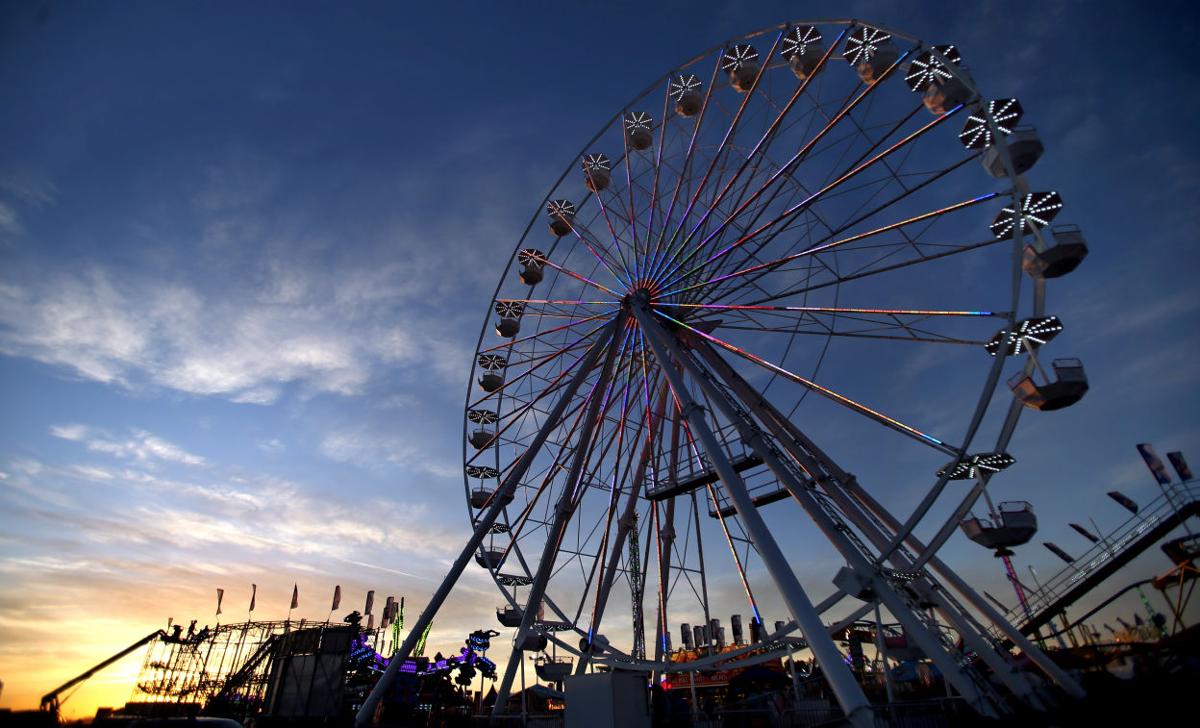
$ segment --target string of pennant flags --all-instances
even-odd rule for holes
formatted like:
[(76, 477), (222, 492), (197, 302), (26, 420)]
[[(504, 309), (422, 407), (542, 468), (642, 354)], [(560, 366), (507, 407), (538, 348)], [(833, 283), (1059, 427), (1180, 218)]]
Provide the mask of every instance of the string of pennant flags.
[[(380, 619), (380, 628), (385, 628), (395, 623), (402, 627), (403, 623), (403, 612), (404, 600), (402, 596), (398, 602), (394, 596), (388, 596)], [(375, 590), (367, 590), (364, 607), (362, 614), (368, 618), (368, 629), (374, 628), (374, 609)], [(342, 597), (342, 590), (340, 585), (336, 585), (333, 592), (330, 613), (340, 608)], [(223, 604), (225, 593), (224, 588), (216, 588), (216, 609), (215, 614), (219, 617), (223, 612)], [(294, 584), (289, 608), (289, 612), (300, 607), (298, 584)], [(257, 593), (257, 584), (251, 584), (251, 593), (247, 612), (251, 613), (256, 609)]]

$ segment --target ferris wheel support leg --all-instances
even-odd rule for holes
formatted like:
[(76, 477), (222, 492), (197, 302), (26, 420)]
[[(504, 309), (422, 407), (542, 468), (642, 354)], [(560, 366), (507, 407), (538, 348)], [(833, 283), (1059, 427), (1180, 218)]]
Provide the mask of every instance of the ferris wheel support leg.
[[(807, 485), (796, 477), (796, 473), (779, 459), (774, 448), (768, 446), (759, 429), (748, 421), (749, 416), (733, 404), (725, 390), (721, 389), (693, 359), (676, 344), (673, 353), (684, 365), (709, 398), (735, 425), (742, 440), (757, 454), (796, 501), (801, 505), (825, 536), (847, 561), (856, 578), (881, 600), (923, 650), (937, 665), (949, 683), (984, 716), (995, 717), (998, 706), (994, 706), (973, 678), (942, 645), (938, 636), (931, 632), (909, 604), (910, 600), (903, 597), (878, 572), (862, 550), (847, 537), (845, 524), (840, 524), (819, 504)], [(746, 404), (752, 409), (761, 409), (761, 396)]]
[(606, 343), (616, 337), (620, 324), (619, 318), (595, 343), (579, 365), (579, 370), (564, 390), (533, 441), (498, 488), (492, 504), (479, 520), (471, 537), (425, 608), (417, 619), (399, 650), (395, 652), (386, 669), (356, 714), (355, 722), (358, 727), (375, 723), (375, 715), (382, 697), (390, 687), (401, 664), (407, 659), (477, 550), (505, 507), (505, 496), (513, 493), (552, 431), (556, 428), (569, 403), (594, 366)]
[(683, 413), (727, 488), (736, 510), (786, 604), (818, 661), (822, 666), (831, 688), (848, 719), (856, 726), (874, 726), (874, 721), (869, 702), (853, 675), (843, 662), (841, 654), (789, 565), (785, 557), (750, 498), (744, 482), (731, 465), (708, 425), (702, 409), (691, 396), (685, 385), (682, 374), (669, 363), (673, 360), (681, 362), (678, 346), (646, 308), (635, 303), (631, 308), (662, 366), (683, 409)]
[[(970, 586), (952, 569), (935, 555), (928, 559), (929, 566), (953, 589), (1009, 639), (1013, 644), (1071, 697), (1082, 700), (1087, 694), (1077, 681), (1057, 664), (996, 610), (992, 605)], [(845, 487), (881, 520), (891, 528), (899, 525), (886, 510), (852, 478)], [(925, 546), (921, 541), (910, 535), (906, 542), (915, 552), (924, 552)]]
[[(752, 410), (757, 411), (762, 422), (785, 450), (822, 485), (825, 493), (837, 504), (844, 516), (878, 548), (887, 548), (892, 536), (869, 519), (858, 504), (843, 491), (835, 473), (845, 473), (831, 462), (825, 462), (801, 446), (790, 430), (795, 427), (747, 382), (705, 342), (696, 342), (695, 349), (716, 374)], [(1042, 701), (1027, 680), (1018, 672), (1009, 655), (1002, 655), (986, 643), (968, 616), (960, 613), (944, 599), (930, 592), (929, 597), (943, 617), (962, 635), (966, 648), (977, 653), (1013, 693), (1038, 706)], [(897, 568), (908, 570), (912, 563), (900, 551), (893, 551), (889, 558)], [(927, 586), (931, 592), (937, 587), (930, 581)]]
[[(794, 455), (808, 455), (817, 461), (813, 463), (829, 472), (839, 488), (862, 504), (870, 513), (894, 533), (898, 533), (902, 527), (899, 521), (857, 483), (855, 478), (844, 471), (811, 441), (789, 420), (776, 410), (746, 383), (709, 345), (697, 341), (696, 349), (730, 387), (749, 403), (758, 402), (770, 416), (764, 422), (782, 427), (787, 435), (778, 438)], [(928, 562), (934, 571), (953, 589), (1003, 633), (1054, 681), (1073, 697), (1081, 698), (1086, 695), (1076, 681), (1064, 671), (1005, 619), (955, 572), (934, 555)], [(926, 546), (910, 534), (905, 543), (919, 554), (924, 552)], [(859, 509), (846, 507), (847, 514), (854, 514)], [(837, 491), (833, 488), (826, 488), (832, 496)], [(973, 650), (984, 656), (978, 647), (972, 646)]]
[[(629, 533), (636, 525), (636, 508), (639, 501), (639, 493), (643, 485), (646, 467), (653, 451), (654, 431), (652, 427), (639, 459), (626, 504), (618, 523), (618, 531), (602, 581), (597, 599), (597, 606), (591, 627), (594, 633), (599, 631), (609, 595), (615, 580), (620, 560)], [(669, 391), (665, 381), (658, 404), (651, 421), (661, 423)], [(582, 674), (590, 661), (590, 653), (585, 652), (580, 658), (575, 674)]]
[(530, 588), (521, 623), (516, 635), (512, 657), (503, 677), (492, 712), (493, 717), (504, 715), (515, 675), (515, 661), (523, 659), (524, 646), (533, 626), (538, 608), (542, 601), (564, 531), (576, 507), (574, 491), (592, 451), (593, 434), (610, 381), (614, 364), (623, 339), (618, 334), (624, 327), (627, 316), (623, 310), (613, 321), (613, 332), (608, 340), (606, 357), (591, 397), (567, 477), (563, 484), (562, 492), (555, 506), (555, 517), (547, 536), (538, 569)]

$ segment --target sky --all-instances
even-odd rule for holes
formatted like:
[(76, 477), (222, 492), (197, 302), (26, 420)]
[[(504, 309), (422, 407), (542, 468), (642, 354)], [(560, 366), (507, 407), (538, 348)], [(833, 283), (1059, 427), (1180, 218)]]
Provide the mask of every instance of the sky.
[[(323, 620), (335, 584), (353, 606), (369, 588), (422, 605), (469, 534), (462, 493), (462, 409), (474, 348), (494, 284), (542, 197), (595, 130), (658, 75), (726, 38), (789, 19), (856, 16), (960, 47), (981, 89), (1021, 99), (1048, 148), (1032, 175), (1061, 193), (1092, 251), (1080, 270), (1052, 286), (1051, 307), (1069, 326), (1055, 344), (1084, 360), (1093, 389), (1071, 410), (1024, 417), (1012, 448), (1021, 455), (999, 498), (1033, 501), (1043, 525), (1038, 537), (1080, 552), (1085, 545), (1065, 524), (1093, 517), (1102, 530), (1119, 525), (1125, 514), (1102, 494), (1115, 488), (1144, 503), (1158, 492), (1133, 448), (1140, 441), (1200, 458), (1198, 410), (1197, 180), (1197, 72), (1185, 57), (1198, 15), (1188, 3), (1016, 2), (972, 3), (673, 3), (440, 4), (15, 2), (0, 8), (0, 139), (0, 329), (0, 707), (29, 708), (47, 690), (173, 618), (212, 621), (217, 587), (225, 590), (225, 618), (241, 618), (253, 583), (258, 584), (257, 618), (283, 618), (294, 583), (302, 596), (296, 616)], [(433, 645), (453, 645), (469, 630), (492, 625), (499, 596), (484, 571), (471, 568), (435, 627)], [(136, 658), (90, 681), (64, 708), (76, 717), (129, 698)], [(1010, 593), (992, 556), (956, 535), (945, 558), (993, 594)], [(1053, 574), (1057, 559), (1035, 543), (1020, 550), (1016, 562)], [(1166, 559), (1152, 552), (1110, 586), (1166, 570)], [(802, 569), (827, 585), (836, 563)], [(906, 514), (917, 498), (904, 492), (894, 506)]]

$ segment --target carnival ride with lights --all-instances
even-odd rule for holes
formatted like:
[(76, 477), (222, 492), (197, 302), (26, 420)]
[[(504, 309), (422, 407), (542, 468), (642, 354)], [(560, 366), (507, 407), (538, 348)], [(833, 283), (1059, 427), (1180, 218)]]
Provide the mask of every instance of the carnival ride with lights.
[[(706, 655), (682, 664), (668, 662), (671, 614), (710, 618), (713, 584), (737, 580), (757, 628), (763, 624), (757, 594), (777, 590), (790, 620), (763, 638), (776, 648), (742, 650), (745, 661), (775, 659), (799, 637), (821, 667), (842, 710), (856, 725), (870, 722), (870, 704), (830, 637), (865, 614), (886, 611), (975, 711), (993, 717), (1050, 706), (1054, 699), (1016, 666), (1006, 644), (1014, 644), (1066, 695), (1082, 697), (1082, 688), (937, 555), (959, 525), (988, 548), (1007, 548), (1032, 535), (1028, 512), (987, 498), (989, 480), (1016, 462), (1007, 449), (1022, 412), (1066, 408), (1086, 394), (1088, 382), (1078, 359), (1043, 360), (1042, 350), (1064, 327), (1047, 309), (1047, 282), (1071, 272), (1088, 253), (1078, 227), (1051, 225), (1065, 206), (1058, 193), (1033, 186), (1027, 176), (1044, 149), (1017, 99), (984, 96), (954, 45), (933, 45), (880, 25), (840, 20), (787, 23), (743, 36), (699, 54), (653, 83), (607, 122), (562, 173), (516, 245), (489, 306), (466, 403), (464, 448), (466, 499), (474, 532), (414, 629), (424, 628), (472, 558), (493, 577), (505, 602), (497, 616), (517, 633), (494, 711), (503, 712), (522, 653), (552, 645), (574, 656), (576, 675), (592, 664), (657, 674), (701, 671), (738, 654)], [(833, 577), (834, 593), (815, 603), (792, 569), (795, 524), (803, 515), (846, 564)], [(928, 473), (923, 495), (906, 518), (886, 504), (916, 471)], [(821, 616), (846, 597), (858, 605), (832, 626)], [(392, 677), (390, 668), (358, 716), (365, 723)], [(994, 396), (1007, 370), (1010, 399)], [(931, 513), (949, 499), (954, 505), (933, 524)], [(646, 640), (646, 584), (653, 640)], [(916, 527), (934, 527), (927, 541), (914, 537)]]
[[(127, 718), (199, 715), (233, 718), (242, 721), (264, 719), (348, 723), (380, 674), (388, 667), (399, 631), (362, 626), (360, 615), (355, 611), (343, 623), (292, 621), (247, 621), (189, 630), (186, 636), (177, 624), (173, 632), (156, 630), (42, 697), (40, 709), (57, 715), (61, 705), (79, 685), (110, 665), (143, 648), (147, 649), (130, 701), (116, 713)], [(495, 630), (478, 630), (469, 634), (457, 655), (424, 657), (424, 641), (419, 641), (413, 655), (398, 663), (405, 682), (392, 701), (413, 709), (424, 694), (435, 692), (443, 706), (459, 691), (449, 681), (468, 688), (477, 675), (495, 680), (496, 666), (486, 655)]]

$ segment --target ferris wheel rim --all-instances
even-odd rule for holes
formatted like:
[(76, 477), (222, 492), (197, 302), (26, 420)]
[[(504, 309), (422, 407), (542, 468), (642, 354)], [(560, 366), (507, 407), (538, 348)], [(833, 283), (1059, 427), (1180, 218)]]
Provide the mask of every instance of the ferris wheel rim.
[[(918, 49), (924, 45), (919, 39), (897, 32), (890, 28), (873, 23), (866, 23), (853, 19), (831, 19), (791, 21), (773, 25), (731, 39), (722, 44), (716, 45), (656, 79), (652, 84), (626, 104), (593, 136), (557, 179), (536, 209), (510, 256), (494, 292), (491, 301), (496, 301), (522, 250), (527, 247), (530, 234), (540, 217), (543, 207), (551, 201), (552, 197), (571, 173), (577, 160), (587, 154), (592, 145), (599, 139), (631, 108), (640, 100), (661, 86), (664, 81), (669, 82), (675, 73), (691, 66), (732, 43), (757, 37), (774, 30), (784, 31), (796, 25), (842, 25), (848, 28), (865, 25), (874, 28), (885, 30), (895, 37), (912, 42)], [(1007, 417), (1001, 434), (997, 442), (997, 450), (1002, 451), (1011, 437), (1013, 428), (1022, 408), (1014, 402)], [(1044, 285), (1035, 289), (1034, 315), (1040, 315), (1044, 310)], [(994, 382), (985, 389), (985, 393), (976, 409), (976, 414), (987, 410), (986, 401), (995, 390), (998, 383)], [(513, 606), (519, 606), (499, 582), (499, 569), (488, 569), (500, 590)], [(476, 351), (484, 351), (483, 343), (490, 325), (486, 318), (476, 344)], [(473, 403), (472, 386), (477, 368), (473, 365), (471, 378), (468, 382), (466, 404), (469, 408)], [(469, 426), (464, 422), (464, 462), (468, 461), (470, 453), (468, 446)], [(494, 469), (501, 474), (499, 448), (494, 448)], [(958, 457), (965, 456), (972, 434), (959, 450)], [(1015, 299), (1009, 317), (1010, 324), (1014, 319), (1018, 307)], [(468, 476), (463, 476), (469, 500), (471, 485)], [(522, 557), (521, 565), (527, 575), (530, 571)], [(582, 636), (586, 632), (577, 626), (574, 631)], [(473, 510), (468, 503), (468, 512), (474, 520)], [(935, 488), (944, 485), (946, 479), (942, 478)], [(505, 510), (505, 523), (511, 527)], [(997, 357), (997, 370), (1002, 357)], [(936, 555), (937, 548), (930, 550)], [(559, 245), (557, 239), (553, 245)]]

